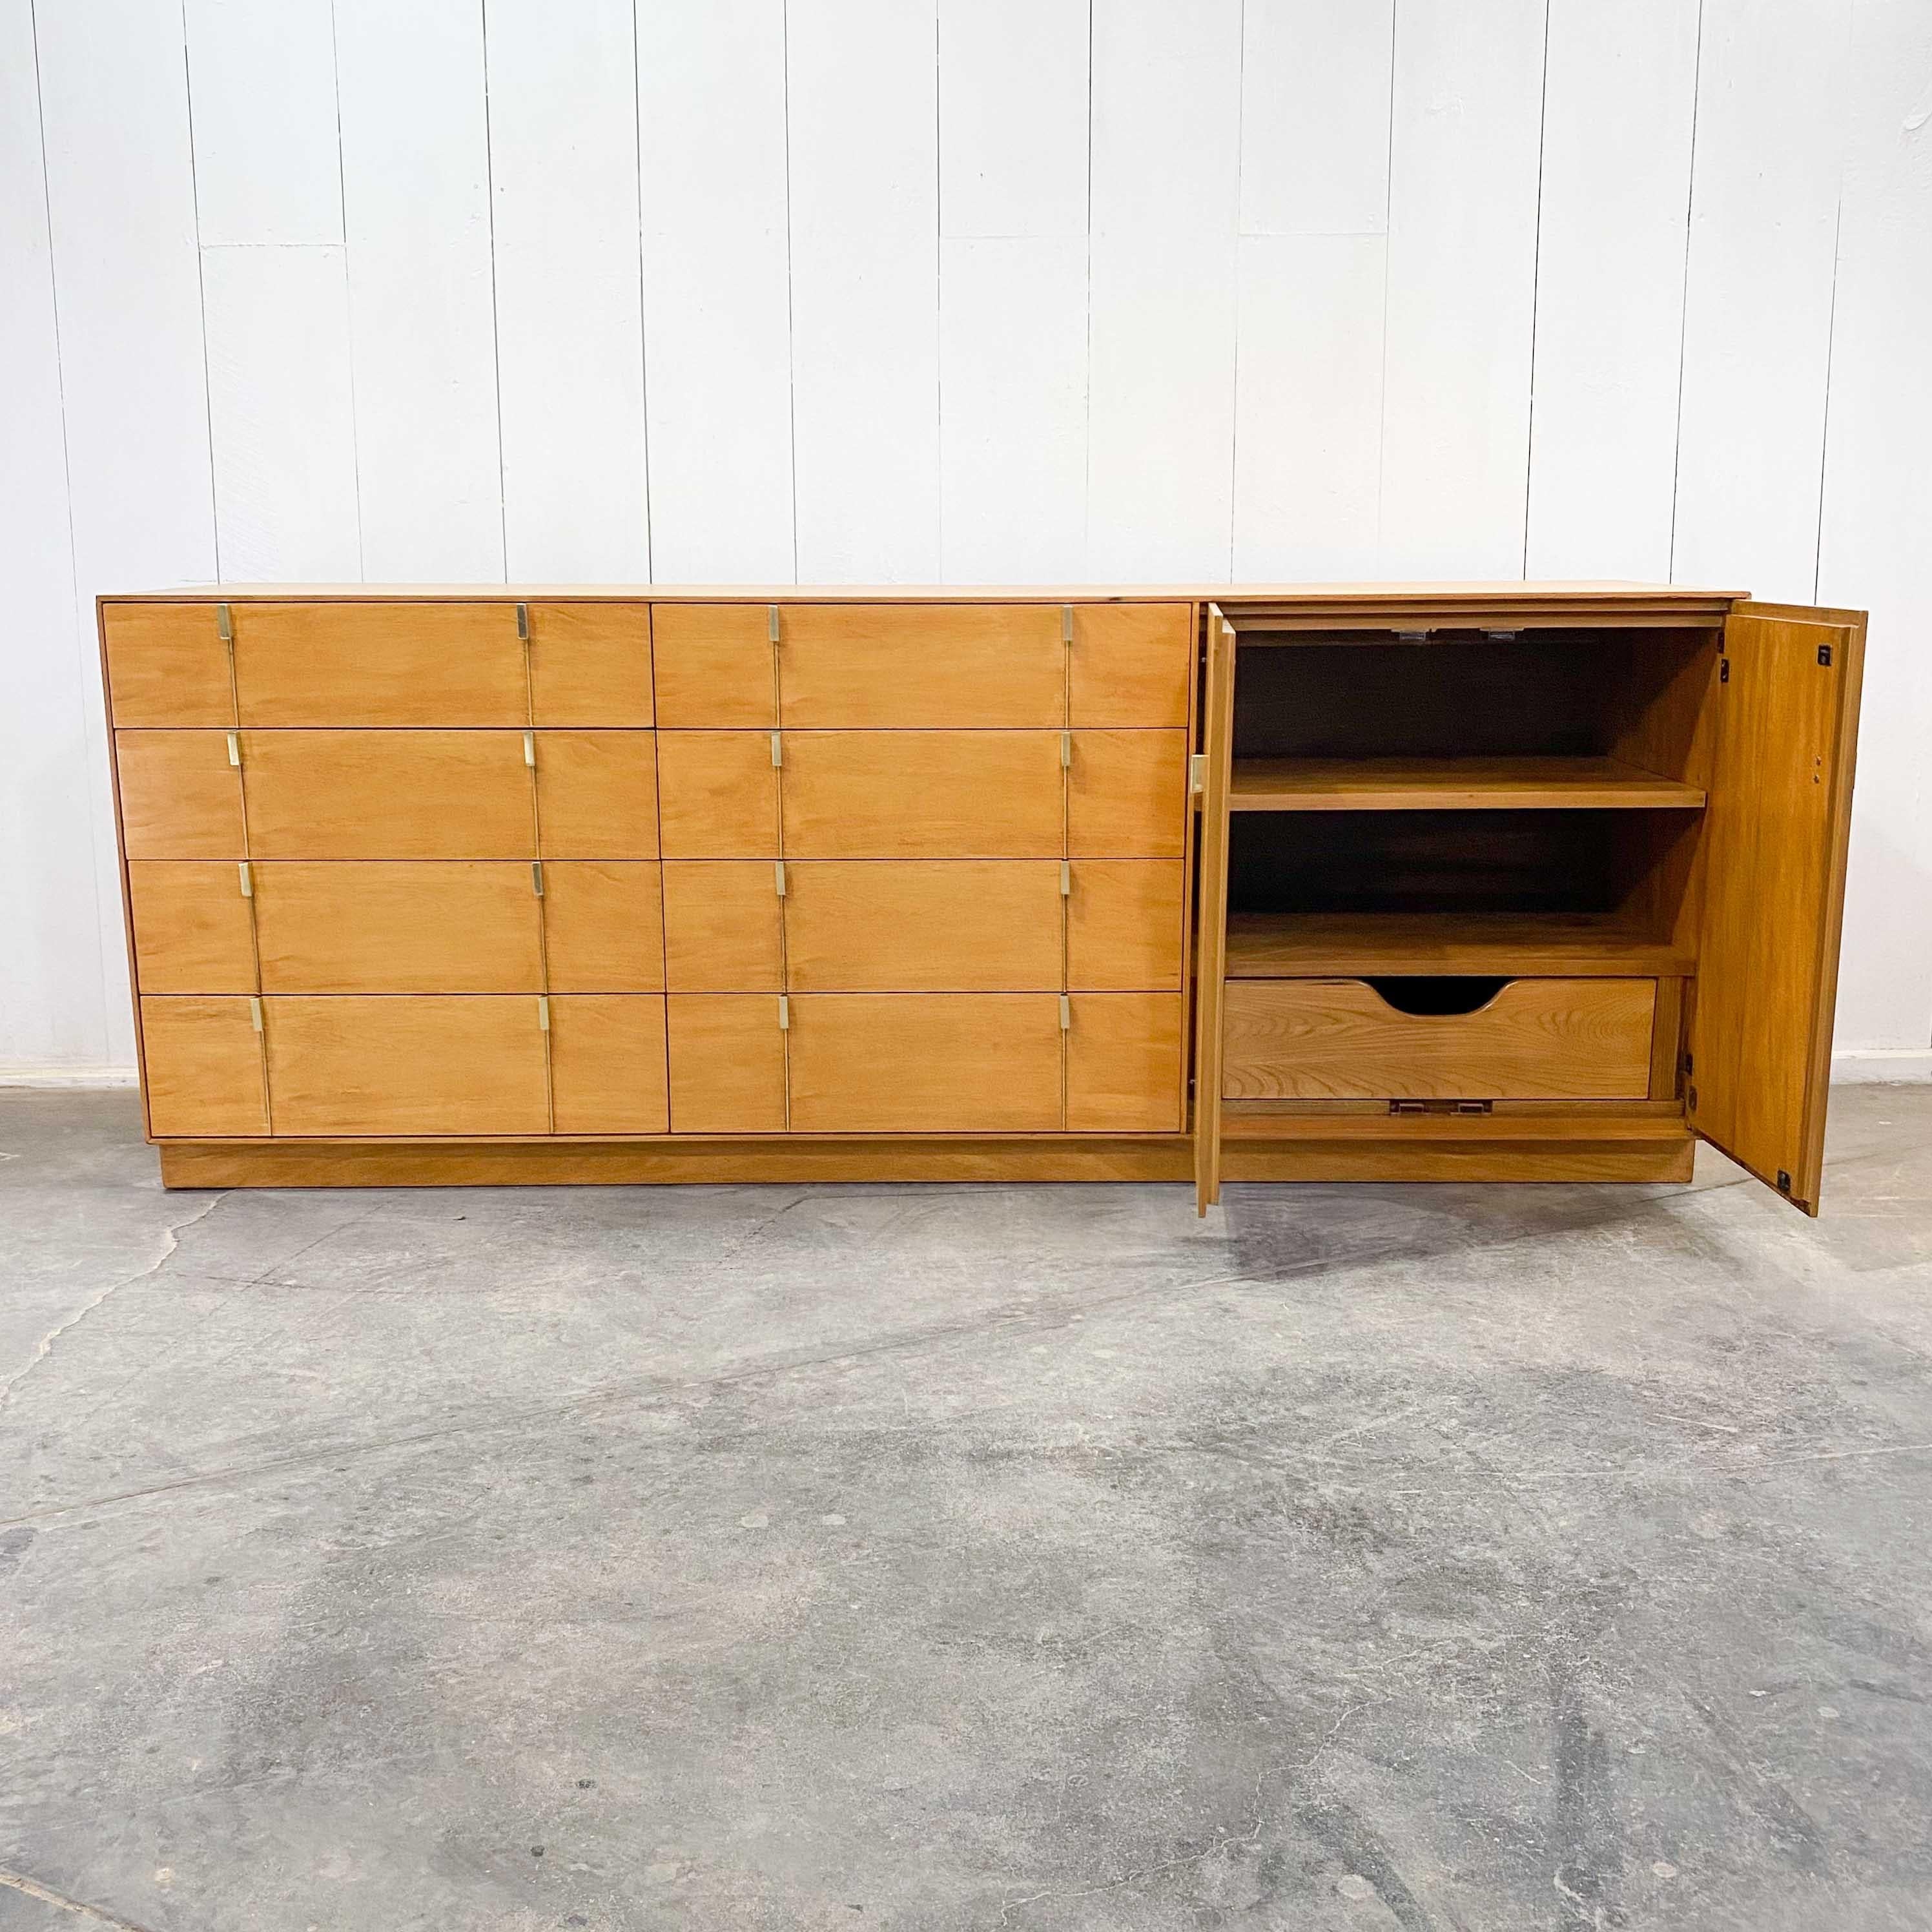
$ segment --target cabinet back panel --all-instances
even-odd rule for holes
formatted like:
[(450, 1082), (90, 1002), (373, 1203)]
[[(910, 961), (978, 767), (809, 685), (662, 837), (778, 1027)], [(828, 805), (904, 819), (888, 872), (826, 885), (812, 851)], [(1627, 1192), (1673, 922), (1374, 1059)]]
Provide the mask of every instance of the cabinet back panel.
[(1682, 777), (1690, 760), (1695, 705), (1683, 683), (1714, 656), (1713, 633), (1598, 632), (1500, 638), (1442, 637), (1425, 643), (1246, 644), (1239, 651), (1235, 698), (1236, 757), (1388, 757), (1624, 754), (1665, 776)]

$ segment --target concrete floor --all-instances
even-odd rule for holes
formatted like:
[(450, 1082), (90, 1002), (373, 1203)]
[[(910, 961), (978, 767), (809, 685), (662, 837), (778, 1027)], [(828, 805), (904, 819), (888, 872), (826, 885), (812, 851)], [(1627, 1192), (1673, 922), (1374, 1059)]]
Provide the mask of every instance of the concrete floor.
[(164, 1194), (130, 1094), (0, 1094), (0, 1928), (214, 1932), (556, 1928), (1467, 1928), (1923, 1927), (1932, 1915), (1932, 1088), (1841, 1091), (1822, 1220), (1811, 1223), (1714, 1160), (1694, 1189), (1236, 1188), (1204, 1225), (1175, 1188), (561, 1190)]

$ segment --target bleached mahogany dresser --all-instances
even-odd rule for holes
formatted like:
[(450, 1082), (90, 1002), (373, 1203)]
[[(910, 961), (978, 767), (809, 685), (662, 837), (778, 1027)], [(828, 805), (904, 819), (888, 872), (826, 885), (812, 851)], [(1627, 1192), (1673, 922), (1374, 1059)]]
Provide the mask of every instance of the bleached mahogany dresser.
[(1864, 620), (1676, 587), (1520, 584), (999, 591), (221, 588), (103, 598), (99, 612), (147, 1127), (169, 1186), (1192, 1178), (1203, 1210), (1233, 1180), (1684, 1180), (1701, 1136), (1808, 1212), (1817, 1202)]

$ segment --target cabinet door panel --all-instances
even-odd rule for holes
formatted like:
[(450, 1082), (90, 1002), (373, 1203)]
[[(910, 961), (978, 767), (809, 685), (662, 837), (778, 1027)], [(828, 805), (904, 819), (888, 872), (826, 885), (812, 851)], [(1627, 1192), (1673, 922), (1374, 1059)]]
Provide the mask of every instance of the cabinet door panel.
[(1184, 850), (1187, 740), (1185, 731), (1076, 730), (1072, 735), (1072, 758), (1068, 790), (1068, 848), (1075, 856), (1180, 857)]
[(762, 604), (658, 604), (652, 606), (652, 620), (657, 723), (666, 729), (772, 728), (776, 724), (775, 673), (768, 606)]
[(254, 728), (356, 727), (522, 727), (530, 722), (524, 651), (513, 603), (357, 602), (236, 604), (232, 608), (236, 687), (242, 723)]
[(784, 988), (778, 900), (773, 862), (766, 860), (667, 861), (663, 868), (667, 985), (673, 992), (781, 992)]
[(1073, 1132), (1178, 1132), (1181, 1125), (1180, 1084), (1184, 1007), (1178, 992), (1086, 992), (1072, 994), (1068, 1036), (1067, 1128)]
[(143, 998), (140, 1003), (143, 1082), (150, 1133), (158, 1138), (265, 1136), (268, 1130), (262, 1075), (262, 1036), (255, 1029), (248, 998)]
[(544, 1040), (535, 996), (421, 996), (361, 998), (270, 998), (264, 1001), (270, 1088), (278, 1136), (332, 1136), (542, 1135), (548, 1130), (548, 1091)]
[(286, 730), (244, 734), (251, 842), (255, 855), (272, 858), (397, 859), (529, 858), (536, 856), (532, 788), (520, 731)]
[(138, 986), (143, 994), (254, 994), (257, 989), (249, 903), (241, 891), (240, 868), (235, 862), (134, 861), (128, 865), (129, 894)]
[(257, 862), (254, 867), (256, 928), (264, 992), (280, 994), (538, 992), (542, 989), (541, 914), (527, 862)]
[(663, 853), (667, 858), (690, 859), (776, 857), (779, 772), (773, 766), (770, 734), (751, 731), (662, 731), (658, 738)]
[(1085, 860), (1072, 861), (1068, 908), (1068, 984), (1076, 988), (1137, 991), (1180, 988), (1184, 940), (1182, 910), (1184, 869), (1181, 860)]
[(529, 605), (531, 705), (533, 721), (538, 726), (650, 727), (654, 722), (650, 607), (641, 604), (585, 602)]
[(1077, 606), (1070, 664), (1070, 719), (1074, 727), (1186, 727), (1194, 663), (1192, 607), (1184, 604)]
[(536, 733), (536, 751), (542, 851), (547, 858), (655, 860), (658, 854), (656, 739), (650, 731), (547, 731)]
[(1704, 829), (1706, 885), (1695, 994), (1688, 1033), (1692, 1070), (1686, 1093), (1693, 1130), (1810, 1214), (1818, 1211), (1866, 622), (1862, 613), (1747, 603), (1735, 607), (1726, 622), (1717, 754)]
[(920, 862), (806, 861), (788, 864), (784, 920), (789, 986), (794, 992), (1057, 990), (1060, 981), (1064, 918), (1058, 864), (1047, 862), (947, 860)]
[(550, 1047), (555, 1132), (560, 1134), (655, 1134), (665, 1132), (668, 1126), (664, 1002), (662, 996), (578, 995), (550, 999)]
[(786, 1035), (779, 1028), (779, 999), (768, 994), (672, 994), (667, 1000), (670, 1125), (674, 1132), (725, 1133), (782, 1132), (786, 1124)]
[(784, 808), (787, 856), (804, 858), (1058, 858), (1061, 850), (1064, 808), (1060, 733), (977, 730), (968, 731), (791, 732), (784, 734)]
[(1066, 717), (1066, 658), (1060, 607), (1046, 605), (854, 604), (789, 606), (782, 611), (780, 687), (783, 723), (788, 729), (1063, 728)]
[(819, 994), (792, 999), (790, 1040), (791, 1121), (795, 1132), (1054, 1132), (1061, 1123), (1061, 1036), (1057, 994)]
[(116, 732), (116, 757), (125, 852), (132, 859), (243, 858), (249, 849), (244, 836), (241, 772), (230, 760), (228, 734), (220, 731), (140, 730)]
[(550, 986), (554, 992), (591, 993), (659, 992), (664, 986), (664, 947), (658, 867), (652, 862), (548, 862), (543, 866), (544, 939)]
[(216, 610), (212, 604), (105, 604), (101, 619), (112, 723), (120, 728), (232, 728), (236, 722), (227, 648), (219, 635)]

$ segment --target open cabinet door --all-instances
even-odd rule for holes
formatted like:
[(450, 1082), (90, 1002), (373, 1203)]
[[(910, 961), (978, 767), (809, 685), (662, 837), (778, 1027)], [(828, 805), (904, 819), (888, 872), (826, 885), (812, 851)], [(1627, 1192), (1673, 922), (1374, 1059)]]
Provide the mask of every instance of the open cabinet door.
[(1228, 862), (1228, 826), (1234, 670), (1234, 634), (1217, 606), (1209, 604), (1207, 617), (1204, 723), (1204, 782), (1202, 797), (1196, 958), (1194, 1123), (1197, 1212), (1202, 1216), (1220, 1198), (1222, 1030)]
[(1744, 602), (1726, 618), (1716, 757), (1706, 815), (1705, 904), (1689, 1047), (1689, 1123), (1701, 1136), (1811, 1215), (1818, 1210), (1865, 621), (1858, 612)]

